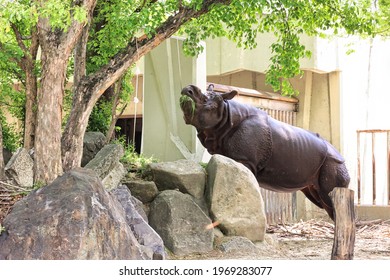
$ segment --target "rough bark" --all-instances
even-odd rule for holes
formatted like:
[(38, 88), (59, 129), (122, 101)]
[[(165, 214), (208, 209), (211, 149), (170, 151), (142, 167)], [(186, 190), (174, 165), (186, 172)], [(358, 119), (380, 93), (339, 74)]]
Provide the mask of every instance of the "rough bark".
[(88, 38), (89, 34), (89, 30), (90, 24), (87, 24), (83, 29), (81, 36), (79, 40), (76, 45), (74, 53), (74, 83), (73, 85), (75, 89), (82, 77), (86, 75), (86, 55)]
[(106, 89), (114, 83), (124, 74), (126, 70), (143, 56), (158, 46), (165, 40), (170, 37), (185, 23), (208, 12), (212, 5), (220, 3), (225, 5), (230, 4), (231, 0), (205, 0), (201, 9), (197, 10), (189, 8), (182, 8), (174, 15), (168, 18), (157, 30), (153, 37), (143, 36), (130, 41), (126, 48), (111, 59), (109, 63), (93, 74), (88, 76), (83, 77), (74, 92), (73, 106), (71, 111), (69, 120), (65, 128), (62, 139), (62, 148), (63, 164), (64, 170), (69, 170), (75, 167), (79, 167), (81, 163), (83, 137), (91, 111), (96, 102)]
[(355, 222), (354, 199), (354, 193), (352, 190), (344, 188), (336, 188), (328, 195), (331, 197), (334, 207), (335, 226), (334, 241), (332, 251), (331, 260), (352, 260), (354, 256), (355, 234)]
[(36, 122), (36, 111), (35, 107), (37, 98), (37, 77), (34, 75), (30, 75), (30, 73), (26, 73), (26, 95), (25, 112), (24, 135), (24, 146), (26, 149), (30, 149), (34, 147), (35, 134)]
[(37, 95), (37, 77), (35, 73), (35, 64), (37, 57), (39, 45), (37, 30), (35, 27), (31, 31), (31, 43), (29, 47), (26, 46), (23, 40), (23, 38), (16, 25), (11, 24), (13, 30), (19, 47), (20, 47), (24, 54), (24, 56), (19, 60), (17, 62), (25, 74), (25, 91), (26, 95), (25, 112), (24, 137), (24, 146), (26, 149), (30, 149), (34, 147), (34, 140), (36, 121), (36, 112), (35, 107)]
[[(57, 176), (62, 174), (61, 149), (61, 144), (60, 140), (61, 136), (62, 112), (62, 108), (64, 91), (64, 86), (67, 61), (60, 59), (57, 53), (43, 48), (42, 57), (42, 74), (41, 87), (38, 93), (37, 106), (38, 104), (35, 148), (35, 182), (49, 183), (53, 181)], [(49, 48), (55, 48), (51, 43)]]
[[(69, 58), (77, 42), (81, 36), (84, 25), (84, 22), (78, 22), (74, 20), (69, 27), (65, 31), (58, 29), (52, 29), (49, 20), (45, 18), (39, 18), (38, 23), (38, 32), (39, 40), (42, 51), (42, 76), (40, 90), (38, 91), (37, 106), (37, 122), (35, 140), (35, 162), (34, 160), (35, 181), (46, 184), (51, 182), (63, 172), (61, 153), (61, 141), (62, 107), (64, 92), (64, 88), (66, 69)], [(86, 0), (80, 3), (84, 6), (89, 15), (91, 15), (97, 0)]]
[(30, 52), (31, 58), (26, 60), (26, 67), (25, 71), (26, 75), (26, 93), (25, 116), (24, 139), (24, 146), (26, 149), (30, 149), (34, 147), (35, 132), (36, 122), (36, 110), (35, 106), (37, 98), (37, 93), (38, 89), (37, 84), (37, 77), (34, 70), (39, 44), (38, 43), (37, 34), (33, 34), (33, 38), (32, 43), (30, 48)]
[(65, 171), (70, 170), (81, 165), (82, 152), (83, 146), (83, 140), (87, 125), (88, 125), (88, 120), (94, 105), (89, 102), (89, 93), (87, 87), (84, 92), (76, 91), (73, 97), (73, 104), (69, 118), (62, 137), (62, 151), (63, 167)]

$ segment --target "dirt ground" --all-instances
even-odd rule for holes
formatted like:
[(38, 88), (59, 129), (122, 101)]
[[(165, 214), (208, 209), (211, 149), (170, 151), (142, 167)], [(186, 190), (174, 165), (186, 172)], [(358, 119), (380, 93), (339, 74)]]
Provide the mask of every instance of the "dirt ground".
[[(171, 259), (254, 259), (287, 260), (330, 260), (333, 244), (333, 224), (318, 220), (310, 220), (310, 221), (287, 225), (270, 226), (267, 231), (265, 242), (255, 243), (257, 250), (239, 250), (227, 252), (223, 252), (216, 247), (214, 250), (206, 254), (197, 254), (181, 257), (170, 256)], [(359, 260), (390, 260), (390, 221), (377, 221), (368, 222), (357, 222), (355, 242), (354, 259)]]

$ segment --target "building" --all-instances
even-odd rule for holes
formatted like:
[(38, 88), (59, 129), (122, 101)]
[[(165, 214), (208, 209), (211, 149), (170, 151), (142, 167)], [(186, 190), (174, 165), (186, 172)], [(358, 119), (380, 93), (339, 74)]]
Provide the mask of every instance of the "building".
[[(355, 191), (356, 197), (355, 201), (362, 205), (369, 206), (367, 211), (360, 211), (359, 215), (377, 216), (381, 214), (372, 211), (380, 211), (389, 206), (389, 134), (386, 129), (390, 129), (389, 117), (390, 113), (385, 104), (390, 104), (390, 96), (386, 91), (386, 77), (390, 70), (390, 56), (387, 52), (390, 42), (378, 39), (364, 40), (357, 38), (338, 38), (330, 40), (310, 37), (301, 37), (304, 44), (312, 53), (312, 57), (301, 61), (303, 76), (290, 80), (299, 93), (296, 99), (283, 97), (274, 92), (265, 82), (265, 74), (271, 54), (269, 49), (273, 36), (265, 34), (258, 37), (258, 47), (253, 50), (237, 49), (233, 43), (224, 38), (209, 40), (205, 43), (206, 51), (195, 58), (184, 55), (181, 50), (182, 39), (178, 38), (171, 38), (147, 55), (137, 67), (138, 74), (135, 79), (137, 93), (133, 101), (118, 123), (129, 136), (136, 141), (140, 151), (146, 155), (167, 161), (183, 158), (190, 158), (200, 161), (208, 161), (208, 156), (196, 138), (196, 133), (193, 128), (184, 124), (178, 102), (181, 89), (190, 83), (205, 88), (207, 83), (215, 83), (221, 87), (232, 86), (239, 89), (242, 100), (268, 110), (271, 115), (298, 126), (318, 133), (334, 145), (345, 158), (352, 179), (350, 187)], [(281, 200), (299, 199), (302, 203), (290, 214), (297, 218), (308, 219), (318, 215), (319, 211), (299, 195), (295, 197), (288, 197)], [(372, 134), (358, 136), (357, 130), (381, 130), (374, 143)], [(372, 163), (372, 157), (376, 158), (376, 167)], [(361, 156), (359, 170), (357, 157)], [(288, 202), (288, 208), (296, 204)], [(370, 149), (375, 146), (374, 156)]]

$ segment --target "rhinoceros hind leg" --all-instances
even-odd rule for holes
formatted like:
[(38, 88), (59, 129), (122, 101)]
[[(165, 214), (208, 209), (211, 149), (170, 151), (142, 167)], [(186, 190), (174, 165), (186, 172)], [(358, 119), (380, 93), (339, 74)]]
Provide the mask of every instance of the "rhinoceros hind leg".
[(347, 169), (344, 163), (338, 162), (332, 158), (328, 158), (323, 165), (320, 170), (319, 179), (319, 194), (322, 206), (328, 212), (329, 216), (333, 219), (333, 204), (329, 196), (329, 194), (335, 187), (346, 188), (349, 186), (350, 178)]
[(312, 185), (301, 190), (309, 200), (317, 206), (321, 208), (323, 208), (322, 203), (321, 205), (320, 199), (318, 193), (314, 188)]
[[(321, 192), (317, 192), (319, 191), (313, 187), (315, 186), (311, 186), (309, 187), (305, 187), (307, 188), (301, 190), (310, 201), (314, 204), (320, 208), (324, 209), (328, 214), (333, 221), (333, 209), (332, 204), (330, 200), (328, 201), (324, 196), (325, 194)], [(329, 202), (330, 201), (330, 205)]]

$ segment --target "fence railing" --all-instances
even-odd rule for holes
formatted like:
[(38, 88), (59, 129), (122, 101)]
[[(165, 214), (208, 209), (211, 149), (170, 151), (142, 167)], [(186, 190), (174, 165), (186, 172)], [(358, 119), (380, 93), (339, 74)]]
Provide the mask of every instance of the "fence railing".
[[(362, 204), (363, 191), (366, 191), (373, 194), (371, 204), (373, 205), (377, 205), (377, 196), (379, 191), (386, 196), (382, 201), (386, 200), (385, 204), (390, 205), (390, 130), (371, 129), (373, 130), (357, 130), (357, 187), (358, 205)], [(368, 165), (363, 159), (371, 161)], [(378, 186), (378, 178), (380, 178), (381, 183)], [(381, 160), (378, 164), (378, 157), (381, 156)], [(363, 178), (363, 176), (370, 176), (371, 178)], [(372, 182), (371, 186), (365, 182)], [(381, 172), (378, 172), (378, 168), (380, 168)], [(380, 141), (377, 140), (381, 137)], [(386, 170), (386, 172), (382, 171)]]

